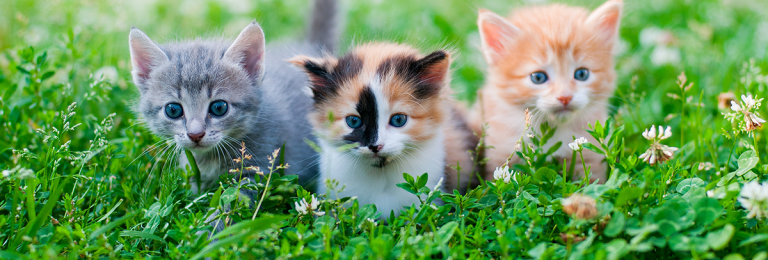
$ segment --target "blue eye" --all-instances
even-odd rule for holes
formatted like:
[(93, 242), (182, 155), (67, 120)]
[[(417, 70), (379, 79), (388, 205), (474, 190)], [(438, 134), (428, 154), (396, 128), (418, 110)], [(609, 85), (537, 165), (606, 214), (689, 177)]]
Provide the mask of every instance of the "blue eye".
[(168, 103), (165, 108), (165, 112), (168, 117), (172, 119), (176, 119), (182, 116), (183, 114), (183, 109), (181, 105), (177, 103)]
[(346, 118), (346, 122), (349, 127), (352, 128), (357, 128), (361, 126), (362, 125), (362, 121), (360, 117), (356, 116), (347, 116)]
[(581, 81), (586, 81), (589, 77), (590, 73), (588, 69), (584, 68), (579, 68), (581, 69), (577, 69), (574, 74), (574, 79)]
[(393, 115), (390, 120), (390, 125), (394, 126), (395, 127), (402, 127), (407, 121), (407, 116), (402, 114), (395, 114), (397, 115)]
[(219, 100), (212, 103), (211, 104), (208, 112), (215, 116), (223, 116), (228, 110), (228, 104), (224, 101)]
[(540, 72), (535, 72), (530, 75), (530, 77), (533, 83), (536, 84), (541, 84), (545, 83), (548, 79), (547, 73), (543, 72), (538, 71)]

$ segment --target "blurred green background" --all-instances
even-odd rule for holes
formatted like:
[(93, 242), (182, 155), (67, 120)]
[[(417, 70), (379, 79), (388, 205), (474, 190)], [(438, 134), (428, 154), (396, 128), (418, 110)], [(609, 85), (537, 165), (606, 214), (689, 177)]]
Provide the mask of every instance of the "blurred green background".
[[(106, 66), (117, 69), (119, 85), (126, 95), (133, 92), (128, 76), (130, 68), (126, 36), (131, 26), (137, 26), (159, 43), (201, 37), (221, 37), (233, 39), (246, 24), (255, 19), (264, 27), (268, 42), (289, 39), (301, 39), (304, 35), (311, 0), (171, 0), (163, 1), (141, 0), (132, 1), (56, 0), (47, 1), (5, 0), (0, 3), (0, 51), (32, 45), (40, 48), (52, 48), (51, 54), (66, 53), (69, 29), (74, 32), (79, 57), (89, 60), (88, 67), (78, 73), (85, 75)], [(768, 43), (768, 1), (752, 0), (644, 0), (626, 2), (621, 31), (621, 44), (618, 54), (621, 87), (626, 89), (633, 74), (640, 77), (639, 84), (648, 91), (654, 91), (657, 87), (670, 85), (677, 73), (684, 70), (701, 85), (706, 86), (705, 96), (733, 87), (742, 63), (751, 58), (764, 62)], [(481, 7), (504, 15), (517, 6), (551, 2), (543, 0), (516, 1), (508, 0), (444, 0), (440, 1), (408, 0), (341, 0), (346, 17), (342, 51), (351, 44), (375, 40), (395, 41), (413, 44), (425, 49), (444, 47), (457, 49), (459, 55), (455, 64), (454, 87), (461, 99), (472, 100), (474, 91), (483, 83), (484, 61), (478, 50), (479, 40), (476, 25), (476, 12)], [(641, 31), (656, 28), (670, 34), (672, 38), (668, 47), (679, 52), (679, 61), (660, 65), (649, 62), (656, 44), (642, 44)], [(594, 9), (604, 1), (581, 0), (577, 1), (555, 1)], [(12, 59), (6, 55), (0, 62), (6, 64)], [(659, 112), (660, 104), (654, 104), (654, 111)]]
[[(138, 27), (159, 43), (204, 37), (221, 37), (232, 40), (246, 24), (255, 19), (263, 26), (268, 42), (300, 39), (304, 37), (311, 0), (141, 0), (133, 1), (53, 0), (49, 1), (5, 0), (0, 2), (0, 80), (5, 106), (60, 110), (73, 101), (80, 102), (80, 111), (99, 119), (115, 111), (118, 128), (139, 125), (129, 108), (138, 95), (131, 81), (127, 36), (132, 25)], [(754, 59), (754, 75), (761, 76), (760, 67), (765, 67), (768, 47), (768, 0), (647, 0), (626, 2), (620, 32), (620, 43), (615, 50), (617, 54), (618, 86), (612, 109), (619, 123), (627, 124), (629, 133), (637, 133), (649, 125), (663, 123), (681, 127), (682, 117), (675, 116), (686, 105), (669, 97), (669, 93), (680, 94), (675, 82), (682, 71), (696, 84), (689, 94), (704, 104), (696, 124), (689, 124), (690, 130), (717, 133), (722, 125), (716, 103), (718, 93), (733, 90), (737, 94), (762, 92), (767, 77), (757, 77), (763, 81), (739, 90), (745, 62)], [(454, 0), (432, 1), (404, 0), (341, 0), (345, 15), (341, 51), (356, 43), (371, 41), (394, 41), (412, 44), (426, 51), (436, 48), (448, 48), (457, 51), (452, 87), (457, 91), (457, 99), (473, 103), (476, 90), (482, 86), (486, 64), (479, 50), (479, 37), (476, 26), (477, 9), (484, 8), (505, 15), (518, 6), (551, 3), (545, 0), (512, 1), (502, 0)], [(25, 66), (23, 50), (34, 45), (36, 55), (46, 51), (49, 62), (39, 70), (56, 72), (37, 89), (24, 87), (26, 75), (17, 72), (17, 65)], [(556, 2), (593, 9), (604, 1), (577, 0)], [(94, 80), (104, 76), (107, 84), (93, 84)], [(10, 159), (10, 149), (3, 149), (2, 156)], [(6, 135), (8, 146), (17, 134)], [(717, 127), (698, 128), (717, 121)], [(682, 147), (688, 142), (681, 139), (676, 145)], [(78, 133), (77, 137), (90, 137), (89, 133)], [(115, 138), (124, 133), (111, 133)], [(632, 78), (637, 78), (633, 89)]]

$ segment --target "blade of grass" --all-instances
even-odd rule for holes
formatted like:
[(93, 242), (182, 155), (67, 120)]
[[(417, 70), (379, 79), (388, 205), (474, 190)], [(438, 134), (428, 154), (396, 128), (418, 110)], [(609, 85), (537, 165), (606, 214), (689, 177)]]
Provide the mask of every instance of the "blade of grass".
[(272, 224), (285, 220), (289, 216), (276, 215), (274, 216), (268, 216), (264, 217), (254, 220), (249, 220), (240, 222), (225, 229), (213, 236), (214, 239), (220, 238), (237, 232), (243, 230), (249, 230), (255, 228), (263, 227), (267, 227)]
[(14, 241), (9, 248), (16, 248), (21, 242), (22, 237), (26, 235), (31, 237), (38, 233), (38, 231), (43, 224), (49, 217), (54, 207), (57, 203), (61, 194), (68, 181), (69, 180), (65, 179), (60, 184), (51, 194), (48, 199), (48, 200), (35, 219), (26, 225), (26, 226), (22, 232), (16, 234)]
[(0, 259), (30, 259), (25, 255), (10, 251), (0, 251)]
[(111, 222), (108, 224), (99, 228), (89, 235), (88, 239), (90, 240), (95, 238), (100, 235), (120, 225), (129, 220), (140, 211), (136, 211), (128, 214), (115, 221)]
[(201, 183), (202, 181), (200, 171), (193, 155), (189, 150), (184, 150), (187, 158), (191, 167), (193, 172), (194, 172), (197, 182), (197, 188), (198, 192), (201, 192)]
[(209, 244), (191, 258), (193, 260), (201, 259), (210, 253), (216, 251), (221, 248), (229, 246), (231, 244), (241, 241), (246, 237), (257, 232), (270, 228), (272, 224), (281, 222), (289, 216), (270, 216), (268, 217), (264, 217), (254, 220), (242, 222), (227, 228), (218, 233), (214, 238), (220, 238), (242, 230), (248, 228), (245, 232), (220, 239), (215, 243)]
[(123, 199), (120, 199), (112, 209), (111, 209), (103, 216), (96, 222), (100, 222), (104, 220), (111, 215), (118, 206), (120, 206), (123, 201)]
[(137, 238), (150, 239), (161, 242), (166, 245), (168, 243), (165, 241), (160, 237), (156, 235), (143, 232), (139, 231), (135, 231), (125, 230), (120, 233), (121, 238), (122, 237), (130, 237)]
[(37, 180), (35, 179), (28, 179), (26, 184), (27, 184), (26, 194), (27, 210), (27, 214), (31, 223), (36, 218), (35, 203), (34, 192), (37, 185)]

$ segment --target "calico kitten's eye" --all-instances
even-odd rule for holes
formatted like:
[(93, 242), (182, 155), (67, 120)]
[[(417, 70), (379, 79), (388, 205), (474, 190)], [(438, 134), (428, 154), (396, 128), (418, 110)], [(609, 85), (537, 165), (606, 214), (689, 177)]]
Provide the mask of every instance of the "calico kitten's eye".
[(346, 122), (349, 127), (352, 128), (357, 128), (361, 126), (362, 122), (361, 118), (357, 116), (347, 116), (346, 118)]
[(574, 76), (575, 79), (581, 81), (586, 81), (589, 77), (590, 73), (588, 69), (584, 68), (580, 68), (575, 71)]
[(208, 112), (215, 116), (223, 116), (228, 110), (228, 104), (224, 101), (219, 100), (212, 103), (211, 104)]
[(390, 120), (390, 125), (397, 127), (402, 127), (407, 121), (407, 116), (402, 114), (395, 114), (397, 115), (393, 115)]
[(535, 72), (530, 75), (530, 77), (533, 83), (536, 84), (541, 84), (545, 83), (548, 79), (547, 73), (543, 72), (538, 71), (540, 72)]
[(177, 103), (168, 103), (165, 108), (165, 112), (168, 117), (172, 119), (180, 118), (183, 114), (183, 109), (181, 105)]

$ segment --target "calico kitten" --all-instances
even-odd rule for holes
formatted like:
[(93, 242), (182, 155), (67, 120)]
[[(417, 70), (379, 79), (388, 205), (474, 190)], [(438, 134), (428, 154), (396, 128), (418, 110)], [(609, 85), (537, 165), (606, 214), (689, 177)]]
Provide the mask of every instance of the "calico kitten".
[[(617, 40), (622, 7), (622, 0), (610, 0), (591, 13), (583, 8), (566, 6), (558, 4), (523, 8), (515, 12), (507, 19), (488, 11), (480, 11), (478, 22), (482, 43), (482, 49), (489, 67), (486, 86), (480, 91), (482, 102), (475, 110), (473, 128), (478, 132), (484, 122), (488, 123), (486, 143), (495, 148), (486, 150), (486, 156), (491, 160), (487, 163), (486, 174), (493, 173), (493, 168), (503, 164), (514, 151), (515, 144), (524, 133), (525, 121), (525, 108), (530, 109), (533, 123), (531, 129), (538, 130), (541, 123), (547, 122), (558, 130), (547, 146), (562, 141), (562, 145), (554, 155), (559, 158), (571, 158), (572, 151), (565, 145), (573, 141), (573, 137), (586, 137), (593, 143), (597, 142), (583, 129), (590, 123), (608, 118), (607, 99), (614, 93), (616, 76), (612, 52)], [(584, 149), (584, 160), (591, 168), (591, 178), (605, 181), (606, 171), (602, 156)], [(574, 178), (583, 178), (585, 172), (577, 161), (579, 168)], [(512, 163), (519, 162), (520, 158), (514, 157)], [(480, 110), (484, 115), (484, 120), (479, 118)]]
[[(375, 43), (359, 46), (341, 58), (310, 58), (302, 55), (290, 61), (307, 72), (310, 79), (310, 87), (315, 104), (309, 118), (319, 138), (319, 144), (323, 150), (320, 164), (321, 180), (334, 179), (346, 187), (342, 192), (328, 196), (349, 197), (356, 196), (360, 204), (373, 204), (387, 217), (392, 210), (396, 216), (403, 207), (420, 203), (417, 197), (395, 185), (406, 181), (401, 177), (404, 172), (415, 176), (428, 173), (427, 187), (435, 187), (440, 179), (446, 175), (446, 163), (455, 165), (457, 160), (463, 168), (462, 187), (470, 180), (466, 173), (471, 170), (471, 161), (467, 152), (474, 145), (465, 137), (469, 130), (451, 108), (449, 81), (450, 54), (445, 51), (437, 51), (425, 56), (409, 46), (383, 43)], [(449, 171), (443, 186), (450, 190), (456, 187), (458, 174)], [(345, 150), (341, 148), (350, 144), (356, 144), (355, 148)], [(319, 185), (319, 193), (326, 193), (326, 187)]]
[[(264, 32), (256, 22), (249, 24), (232, 43), (214, 40), (198, 40), (158, 45), (139, 29), (132, 29), (129, 38), (133, 80), (141, 95), (136, 109), (141, 118), (153, 133), (167, 140), (173, 140), (176, 153), (181, 153), (183, 149), (191, 150), (201, 171), (203, 190), (213, 185), (220, 175), (235, 167), (232, 159), (238, 157), (242, 141), (253, 157), (245, 163), (268, 170), (267, 156), (285, 144), (285, 162), (291, 166), (286, 170), (286, 174), (298, 174), (304, 184), (317, 175), (317, 167), (311, 164), (315, 152), (304, 141), (305, 137), (312, 139), (311, 126), (305, 119), (312, 106), (312, 99), (300, 93), (300, 89), (305, 87), (306, 75), (296, 70), (284, 60), (297, 54), (318, 55), (333, 48), (337, 38), (335, 18), (337, 8), (335, 0), (318, 0), (315, 4), (310, 41), (303, 43), (265, 46)], [(178, 156), (182, 169), (188, 164), (185, 156)]]

